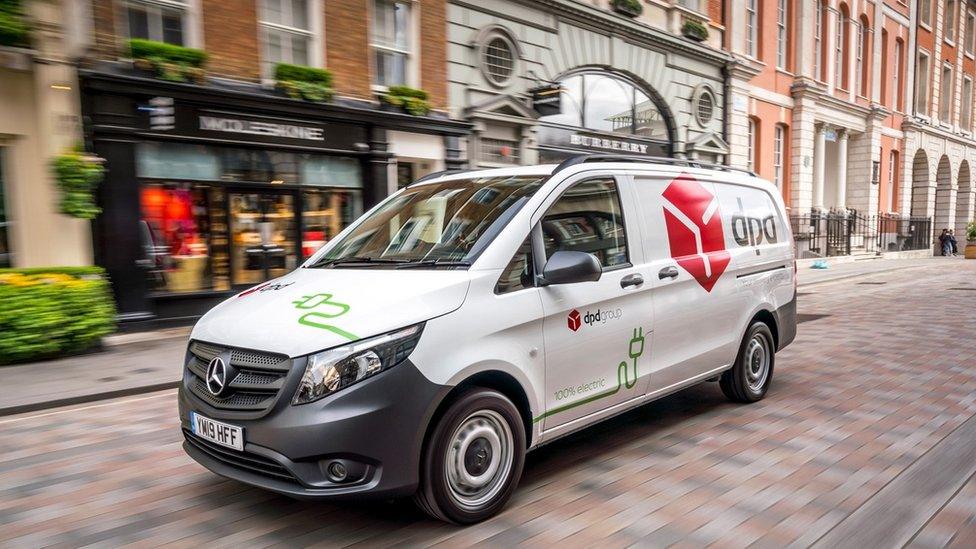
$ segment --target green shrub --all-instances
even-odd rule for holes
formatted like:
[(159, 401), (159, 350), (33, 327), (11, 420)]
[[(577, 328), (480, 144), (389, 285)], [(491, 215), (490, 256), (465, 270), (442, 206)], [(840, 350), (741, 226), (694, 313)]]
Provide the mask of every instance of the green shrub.
[(0, 364), (51, 358), (88, 349), (98, 343), (100, 338), (114, 331), (115, 309), (108, 282), (103, 269), (91, 267), (0, 269)]
[(430, 95), (426, 91), (405, 86), (390, 86), (385, 94), (380, 95), (380, 101), (386, 104), (403, 109), (404, 111), (416, 116), (423, 116), (429, 113), (431, 109), (430, 105), (428, 101)]
[(966, 233), (968, 241), (976, 242), (976, 220), (974, 220), (967, 225)]
[(274, 77), (276, 81), (290, 81), (316, 83), (328, 88), (332, 86), (333, 78), (332, 74), (329, 70), (297, 65), (282, 63), (278, 63), (275, 67), (275, 72)]
[(703, 22), (693, 19), (688, 19), (683, 23), (682, 30), (682, 35), (691, 39), (699, 42), (707, 40), (709, 33), (707, 26)]
[(135, 60), (138, 67), (155, 72), (156, 76), (164, 80), (176, 82), (183, 82), (192, 81), (203, 84), (205, 80), (205, 74), (203, 67), (207, 59), (206, 51), (156, 41), (141, 39), (133, 39), (129, 41), (130, 56)]
[(616, 11), (630, 17), (636, 17), (642, 14), (643, 10), (643, 6), (640, 0), (611, 0), (611, 7)]
[(0, 3), (0, 45), (5, 46), (25, 47), (29, 45), (29, 36), (30, 28), (24, 18), (22, 8), (19, 1), (15, 0), (2, 0)]
[(327, 70), (304, 66), (280, 63), (275, 66), (275, 78), (277, 88), (293, 99), (303, 99), (308, 101), (319, 102), (328, 101), (332, 99), (335, 91), (331, 88), (332, 82), (332, 73)]
[(80, 151), (71, 151), (55, 157), (52, 163), (53, 169), (60, 193), (59, 210), (66, 215), (82, 219), (94, 219), (101, 211), (95, 202), (94, 192), (104, 175), (103, 160), (96, 156), (86, 154)]

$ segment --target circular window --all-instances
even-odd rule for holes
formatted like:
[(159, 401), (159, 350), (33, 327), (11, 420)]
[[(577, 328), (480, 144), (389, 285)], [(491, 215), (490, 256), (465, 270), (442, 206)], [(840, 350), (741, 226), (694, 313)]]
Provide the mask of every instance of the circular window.
[(703, 126), (708, 124), (714, 118), (715, 102), (714, 96), (709, 89), (704, 89), (699, 93), (695, 107), (695, 115), (699, 124)]
[(496, 35), (488, 40), (483, 47), (483, 69), (486, 76), (492, 83), (499, 86), (507, 84), (511, 79), (515, 71), (516, 56), (513, 45), (504, 37)]

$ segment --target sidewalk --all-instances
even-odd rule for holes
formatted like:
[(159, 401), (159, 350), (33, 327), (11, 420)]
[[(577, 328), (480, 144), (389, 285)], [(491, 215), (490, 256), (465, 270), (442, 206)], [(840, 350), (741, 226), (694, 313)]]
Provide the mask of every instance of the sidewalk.
[[(181, 377), (182, 367), (189, 329), (181, 328), (149, 332), (113, 335), (105, 339), (105, 351), (63, 359), (12, 366), (0, 366), (0, 387), (5, 388), (0, 394), (0, 416), (161, 390), (176, 387)], [(956, 260), (945, 258), (925, 258), (927, 259), (868, 260), (831, 264), (828, 269), (818, 270), (805, 266), (798, 268), (799, 287), (813, 286), (855, 277), (865, 277), (893, 270), (916, 269)]]

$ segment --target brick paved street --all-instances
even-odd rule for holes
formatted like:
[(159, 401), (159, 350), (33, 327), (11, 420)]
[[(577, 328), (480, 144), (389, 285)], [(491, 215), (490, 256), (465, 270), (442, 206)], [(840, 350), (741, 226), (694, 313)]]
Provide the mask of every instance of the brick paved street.
[(188, 459), (181, 451), (174, 390), (0, 419), (0, 545), (21, 547), (137, 544), (190, 546), (343, 545), (466, 545), (484, 541), (493, 545), (632, 546), (807, 546), (818, 542), (838, 546), (865, 527), (881, 528), (878, 546), (976, 546), (976, 452), (976, 437), (968, 436), (976, 423), (976, 321), (976, 261), (946, 260), (929, 266), (825, 283), (800, 291), (800, 311), (804, 316), (796, 342), (779, 356), (773, 385), (766, 400), (750, 406), (728, 404), (714, 383), (691, 388), (531, 453), (519, 491), (505, 512), (491, 521), (464, 529), (427, 520), (407, 502), (342, 504), (296, 502), (216, 477)]

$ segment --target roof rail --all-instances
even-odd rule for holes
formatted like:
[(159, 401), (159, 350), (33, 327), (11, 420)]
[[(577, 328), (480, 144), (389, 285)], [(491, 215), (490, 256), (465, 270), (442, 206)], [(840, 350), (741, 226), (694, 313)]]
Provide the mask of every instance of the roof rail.
[(430, 173), (421, 177), (408, 185), (409, 186), (425, 181), (433, 179), (447, 175), (469, 171), (471, 171), (467, 169), (446, 169)]
[(701, 168), (743, 173), (755, 177), (755, 173), (749, 170), (731, 167), (725, 165), (703, 162), (695, 160), (664, 157), (623, 155), (608, 153), (587, 153), (573, 156), (563, 161), (553, 170), (552, 175), (576, 165), (593, 162), (626, 162), (669, 165), (696, 168)]

